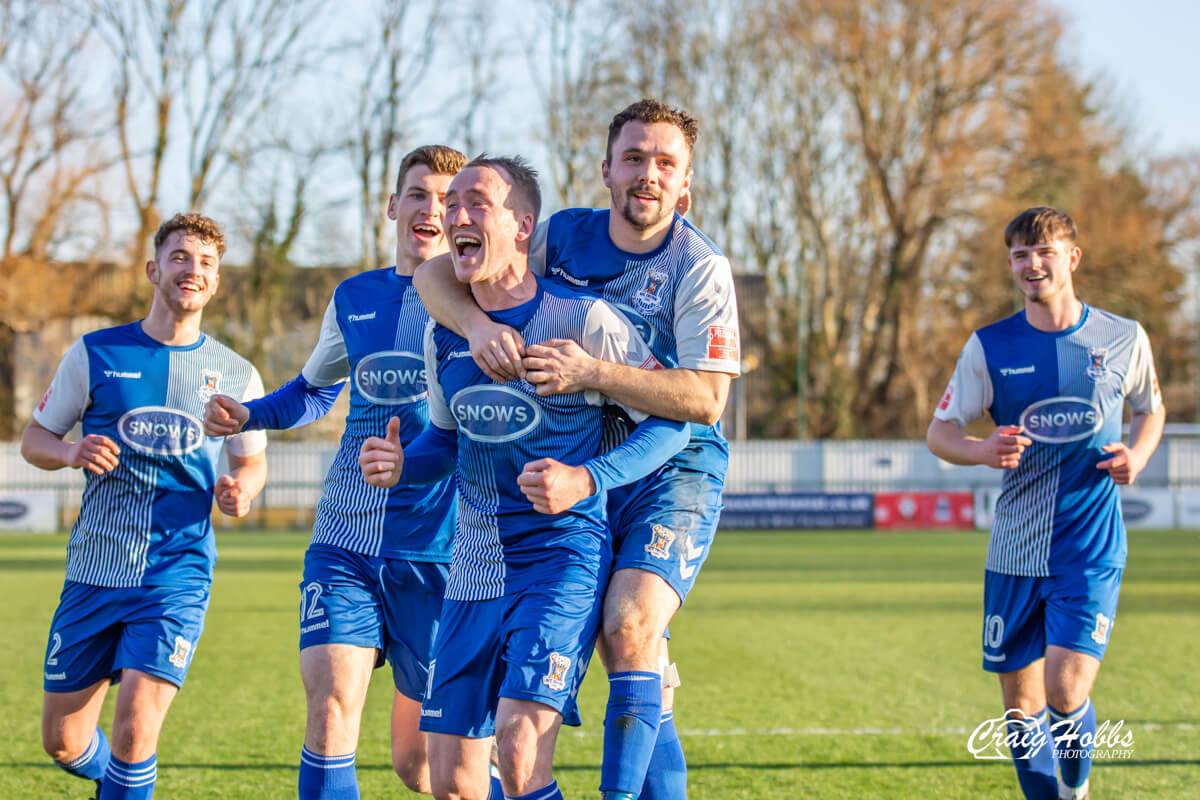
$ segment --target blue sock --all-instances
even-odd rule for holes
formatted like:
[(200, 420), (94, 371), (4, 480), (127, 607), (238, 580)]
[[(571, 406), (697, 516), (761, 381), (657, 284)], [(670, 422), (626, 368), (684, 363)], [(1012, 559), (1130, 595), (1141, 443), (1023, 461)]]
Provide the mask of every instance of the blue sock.
[(103, 779), (98, 800), (148, 800), (153, 796), (157, 774), (156, 754), (141, 762), (129, 763), (111, 755), (106, 772)]
[(609, 676), (610, 692), (604, 724), (604, 733), (600, 791), (625, 793), (635, 798), (645, 781), (647, 770), (658, 732), (662, 708), (662, 681), (659, 672), (630, 671), (613, 673)]
[(489, 764), (490, 786), (487, 800), (504, 800), (504, 795), (498, 769), (495, 764)]
[[(1097, 725), (1095, 710), (1089, 698), (1079, 709), (1069, 713), (1062, 713), (1048, 706), (1051, 728), (1056, 738), (1055, 748), (1063, 785), (1068, 790), (1083, 788), (1088, 779), (1092, 762), (1092, 754)], [(1081, 738), (1086, 738), (1086, 745), (1081, 743)]]
[(302, 800), (356, 800), (360, 797), (357, 782), (354, 752), (345, 755), (325, 756), (316, 754), (304, 747), (302, 751), (298, 787), (298, 797)]
[(1058, 788), (1054, 750), (1045, 707), (1028, 721), (1012, 721), (1008, 723), (1011, 752), (1019, 783), (1026, 800), (1057, 800)]
[(505, 800), (564, 800), (563, 796), (558, 786), (557, 781), (553, 781), (544, 787), (524, 795), (518, 796), (512, 796), (504, 795)]
[(69, 762), (63, 762), (55, 761), (55, 764), (65, 771), (78, 777), (99, 782), (103, 779), (111, 756), (111, 750), (107, 739), (103, 731), (98, 726), (89, 745), (80, 756)]
[(673, 718), (673, 709), (665, 709), (662, 714), (658, 734), (643, 787), (638, 800), (687, 800), (687, 767), (680, 741)]

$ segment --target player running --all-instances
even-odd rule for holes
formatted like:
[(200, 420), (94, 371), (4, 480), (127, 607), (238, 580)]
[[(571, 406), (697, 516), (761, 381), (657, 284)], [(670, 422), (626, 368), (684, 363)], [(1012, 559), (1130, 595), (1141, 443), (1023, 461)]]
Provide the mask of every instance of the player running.
[[(554, 744), (564, 711), (572, 703), (592, 649), (611, 555), (602, 494), (607, 489), (651, 472), (687, 441), (685, 426), (629, 411), (641, 421), (626, 443), (606, 456), (597, 457), (601, 436), (601, 397), (583, 390), (542, 397), (529, 382), (517, 378), (496, 387), (472, 360), (465, 340), (445, 327), (431, 326), (425, 348), (430, 384), (431, 429), (403, 449), (393, 435), (365, 442), (361, 462), (366, 480), (388, 486), (398, 480), (420, 484), (457, 467), (458, 529), (451, 573), (421, 725), (430, 735), (434, 791), (439, 798), (484, 798), (491, 733), (495, 730), (505, 797), (524, 800), (562, 798), (551, 771)], [(570, 338), (596, 356), (642, 368), (657, 365), (631, 324), (595, 296), (536, 278), (527, 268), (527, 254), (541, 202), (535, 175), (521, 159), (478, 158), (453, 180), (447, 196), (447, 224), (453, 270), (485, 312), (536, 340)]]
[[(566, 336), (542, 341), (497, 325), (468, 301), (453, 281), (444, 258), (420, 269), (414, 280), (435, 319), (465, 333), (481, 366), (499, 380), (516, 373), (537, 385), (540, 395), (596, 390), (637, 411), (692, 423), (690, 444), (655, 473), (609, 494), (609, 520), (615, 538), (613, 572), (605, 602), (600, 653), (609, 672), (610, 688), (600, 789), (607, 798), (679, 799), (686, 797), (686, 765), (673, 719), (673, 688), (679, 679), (666, 654), (665, 627), (692, 588), (715, 536), (729, 449), (716, 423), (723, 411), (731, 381), (740, 371), (739, 331), (732, 273), (728, 260), (676, 211), (687, 209), (692, 178), (692, 152), (699, 128), (691, 116), (653, 100), (643, 100), (624, 109), (611, 120), (602, 174), (611, 199), (609, 210), (566, 210), (554, 215), (538, 233), (530, 260), (550, 281), (593, 290), (621, 310), (637, 327), (665, 369), (648, 374), (588, 354)], [(605, 415), (605, 444), (610, 446), (626, 437), (630, 425), (620, 412)]]
[[(180, 214), (165, 222), (155, 234), (155, 257), (145, 267), (154, 291), (149, 314), (140, 321), (87, 333), (69, 348), (22, 438), (22, 455), (30, 464), (49, 470), (71, 467), (84, 470), (85, 482), (80, 511), (68, 541), (66, 578), (51, 626), (44, 665), (43, 746), (61, 769), (97, 783), (99, 800), (149, 799), (157, 781), (157, 741), (165, 716), (188, 671), (203, 628), (216, 553), (211, 520), (213, 501), (226, 516), (243, 517), (266, 480), (265, 433), (252, 431), (224, 440), (205, 437), (201, 420), (206, 402), (217, 391), (245, 400), (262, 396), (261, 378), (249, 362), (200, 330), (202, 311), (216, 293), (225, 238), (214, 220), (195, 214)], [(114, 713), (111, 744), (97, 724), (109, 685), (121, 682)], [(222, 444), (226, 448), (231, 472), (216, 476)], [(70, 442), (64, 437), (81, 421), (83, 439)]]
[(392, 763), (396, 772), (412, 791), (430, 793), (426, 739), (417, 726), (451, 553), (454, 490), (451, 480), (389, 490), (364, 484), (357, 462), (363, 440), (386, 431), (389, 419), (395, 419), (400, 440), (408, 444), (424, 430), (428, 422), (422, 336), (429, 318), (411, 284), (415, 266), (447, 249), (444, 229), (445, 191), (466, 160), (460, 152), (444, 146), (424, 146), (405, 155), (386, 212), (397, 228), (396, 266), (364, 272), (340, 283), (326, 309), (319, 340), (299, 376), (260, 400), (244, 405), (216, 396), (208, 408), (207, 428), (214, 436), (258, 428), (281, 429), (302, 426), (327, 414), (345, 382), (350, 384), (350, 408), (340, 446), (325, 481), (300, 586), (300, 668), (309, 707), (297, 789), (301, 800), (338, 800), (358, 797), (355, 757), (363, 708), (372, 671), (386, 659), (391, 665), (395, 690), (391, 718)]
[[(1147, 335), (1139, 324), (1080, 302), (1072, 278), (1081, 258), (1074, 221), (1058, 209), (1037, 206), (1018, 215), (1004, 230), (1009, 264), (1024, 299), (1024, 310), (972, 334), (926, 434), (930, 451), (954, 464), (984, 464), (1005, 470), (989, 541), (984, 586), (983, 669), (998, 674), (1011, 730), (1025, 734), (1011, 747), (1020, 787), (1028, 799), (1086, 798), (1097, 721), (1089, 696), (1110, 638), (1126, 556), (1126, 534), (1116, 485), (1132, 484), (1160, 442), (1165, 416)], [(997, 427), (984, 440), (966, 434), (962, 429), (986, 412)], [(1120, 441), (1124, 403), (1131, 405), (1130, 445)]]

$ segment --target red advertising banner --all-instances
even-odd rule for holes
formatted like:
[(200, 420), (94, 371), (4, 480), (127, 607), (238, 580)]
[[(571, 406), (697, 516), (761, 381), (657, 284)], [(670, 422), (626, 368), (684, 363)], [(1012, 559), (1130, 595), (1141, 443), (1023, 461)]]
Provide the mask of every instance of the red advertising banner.
[(884, 492), (875, 494), (875, 528), (880, 529), (970, 529), (974, 527), (974, 494), (969, 491), (919, 491), (915, 492)]

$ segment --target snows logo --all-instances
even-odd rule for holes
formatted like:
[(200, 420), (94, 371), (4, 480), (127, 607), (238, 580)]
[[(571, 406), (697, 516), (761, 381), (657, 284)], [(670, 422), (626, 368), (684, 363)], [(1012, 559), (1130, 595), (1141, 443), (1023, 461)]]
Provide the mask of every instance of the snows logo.
[(380, 405), (398, 405), (416, 402), (424, 398), (427, 393), (426, 371), (423, 357), (409, 351), (381, 351), (369, 355), (359, 361), (354, 370), (354, 383), (359, 394), (370, 402)]
[(146, 406), (128, 411), (117, 422), (117, 432), (120, 439), (135, 450), (152, 455), (182, 455), (197, 449), (204, 440), (203, 426), (198, 419), (175, 409), (159, 406)]
[(1094, 434), (1102, 427), (1104, 420), (1101, 409), (1089, 400), (1077, 397), (1060, 396), (1042, 400), (1031, 405), (1021, 414), (1020, 424), (1026, 434), (1034, 440), (1046, 443), (1065, 443), (1084, 439)]
[(535, 429), (540, 421), (541, 411), (532, 399), (517, 391), (503, 386), (477, 385), (461, 390), (451, 399), (450, 408), (462, 432), (471, 440), (492, 443), (502, 443), (517, 439)]

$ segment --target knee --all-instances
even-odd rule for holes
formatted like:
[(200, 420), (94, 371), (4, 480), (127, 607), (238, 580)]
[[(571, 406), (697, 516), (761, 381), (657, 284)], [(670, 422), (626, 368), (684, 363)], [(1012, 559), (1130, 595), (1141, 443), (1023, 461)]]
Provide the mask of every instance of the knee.
[(1061, 714), (1072, 714), (1085, 704), (1088, 698), (1088, 694), (1074, 687), (1062, 686), (1047, 686), (1047, 704), (1055, 711)]
[(410, 791), (421, 794), (427, 794), (434, 793), (428, 763), (424, 751), (418, 752), (411, 749), (394, 749), (392, 755), (393, 770)]
[(112, 751), (125, 761), (141, 761), (153, 754), (156, 749), (159, 730), (156, 724), (142, 716), (135, 715), (126, 720), (114, 720), (111, 744)]
[(653, 662), (657, 661), (658, 642), (662, 636), (662, 632), (654, 630), (649, 617), (635, 608), (622, 610), (606, 617), (603, 623), (602, 632), (605, 647), (612, 658), (618, 662), (634, 656), (643, 656)]
[(54, 731), (43, 731), (42, 744), (44, 751), (55, 761), (61, 763), (68, 763), (83, 754), (84, 746), (76, 747), (66, 741), (62, 731), (56, 730)]
[(536, 768), (538, 748), (538, 739), (536, 731), (530, 721), (518, 718), (496, 730), (496, 743), (500, 770), (505, 784), (511, 786), (525, 786), (532, 776)]

